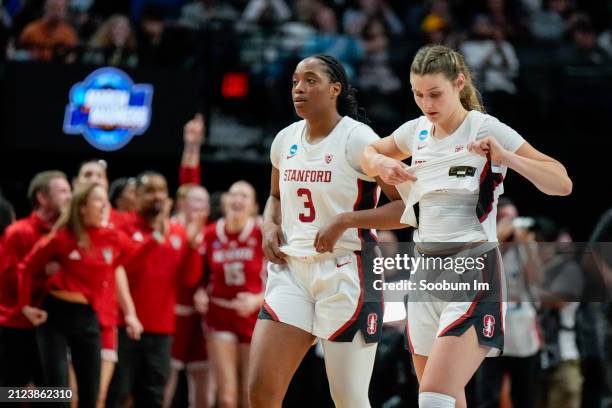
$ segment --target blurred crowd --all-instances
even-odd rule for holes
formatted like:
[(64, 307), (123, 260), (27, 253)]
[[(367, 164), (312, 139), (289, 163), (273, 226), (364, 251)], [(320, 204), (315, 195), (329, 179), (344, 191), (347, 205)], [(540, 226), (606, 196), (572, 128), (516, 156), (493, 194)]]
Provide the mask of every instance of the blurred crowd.
[(605, 65), (612, 57), (612, 22), (610, 18), (612, 5), (609, 1), (593, 2), (577, 0), (425, 0), (408, 2), (392, 0), (135, 0), (8, 0), (0, 8), (0, 38), (3, 58), (14, 60), (56, 61), (128, 67), (170, 65), (189, 68), (218, 57), (204, 50), (215, 37), (205, 33), (223, 33), (224, 53), (231, 53), (254, 71), (260, 70), (269, 80), (281, 74), (288, 59), (319, 52), (332, 54), (341, 59), (361, 89), (388, 94), (397, 91), (405, 78), (398, 78), (394, 54), (406, 46), (415, 48), (424, 43), (435, 42), (461, 49), (485, 92), (515, 94), (514, 81), (520, 65), (514, 48), (520, 44), (542, 43), (558, 49), (559, 60), (571, 65)]

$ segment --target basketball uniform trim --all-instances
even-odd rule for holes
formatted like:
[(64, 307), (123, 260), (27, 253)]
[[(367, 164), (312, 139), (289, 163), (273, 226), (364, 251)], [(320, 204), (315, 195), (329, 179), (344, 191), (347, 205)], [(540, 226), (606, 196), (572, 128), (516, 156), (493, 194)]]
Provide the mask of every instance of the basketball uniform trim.
[(484, 222), (493, 209), (493, 205), (495, 202), (495, 192), (498, 186), (502, 184), (504, 178), (502, 174), (498, 173), (493, 173), (491, 160), (489, 155), (487, 155), (487, 161), (481, 175), (479, 189), (479, 196), (476, 208), (476, 214), (480, 223)]
[(280, 320), (269, 304), (264, 300), (258, 319), (260, 319), (271, 320), (276, 322), (280, 322)]
[(358, 302), (356, 309), (354, 313), (348, 321), (335, 332), (330, 336), (328, 340), (334, 341), (340, 336), (352, 325), (356, 322), (363, 307), (364, 296), (365, 292), (363, 272), (362, 265), (362, 261), (359, 252), (355, 251), (357, 261), (357, 265), (359, 274), (360, 290), (360, 294)]
[[(490, 282), (498, 293), (498, 298), (495, 302), (490, 299), (482, 299), (486, 295), (486, 291), (479, 291), (466, 312), (461, 316), (444, 328), (437, 337), (450, 336), (460, 336), (473, 326), (475, 327), (478, 342), (482, 345), (494, 348), (499, 350), (499, 355), (503, 354), (504, 334), (504, 326), (502, 270), (501, 255), (497, 247), (487, 253), (495, 253), (495, 276), (489, 275), (490, 268), (483, 268), (483, 282)], [(494, 320), (492, 334), (488, 336), (483, 335), (484, 325), (488, 315)]]

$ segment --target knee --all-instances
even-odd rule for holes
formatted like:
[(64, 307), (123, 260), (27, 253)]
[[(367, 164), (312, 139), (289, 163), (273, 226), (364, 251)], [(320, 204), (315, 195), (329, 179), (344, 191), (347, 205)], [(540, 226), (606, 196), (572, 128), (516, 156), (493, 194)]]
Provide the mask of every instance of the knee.
[(237, 397), (235, 393), (227, 392), (221, 392), (218, 398), (218, 406), (221, 408), (236, 408), (238, 405), (237, 401)]
[(418, 401), (420, 408), (454, 408), (455, 406), (456, 399), (450, 395), (433, 392), (420, 392)]
[(248, 387), (248, 398), (250, 408), (281, 407), (283, 396), (278, 389), (272, 382), (258, 376), (253, 376), (255, 377), (250, 379)]

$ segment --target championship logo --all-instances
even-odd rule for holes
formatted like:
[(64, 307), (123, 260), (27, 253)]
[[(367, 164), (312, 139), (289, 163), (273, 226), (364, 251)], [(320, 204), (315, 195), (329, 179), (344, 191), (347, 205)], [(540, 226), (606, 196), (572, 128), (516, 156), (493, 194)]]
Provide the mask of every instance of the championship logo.
[(107, 151), (118, 150), (127, 144), (134, 136), (143, 134), (148, 128), (150, 123), (153, 88), (150, 84), (135, 84), (127, 74), (116, 68), (105, 67), (97, 70), (90, 74), (85, 80), (74, 85), (71, 89), (69, 95), (69, 103), (66, 108), (63, 129), (66, 134), (82, 134), (89, 144), (100, 150)]

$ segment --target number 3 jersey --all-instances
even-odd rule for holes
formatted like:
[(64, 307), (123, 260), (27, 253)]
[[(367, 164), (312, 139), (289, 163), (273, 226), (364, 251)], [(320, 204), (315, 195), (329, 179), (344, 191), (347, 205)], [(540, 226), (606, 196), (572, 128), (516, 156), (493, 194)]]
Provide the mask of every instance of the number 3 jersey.
[[(368, 144), (378, 139), (377, 135), (366, 125), (344, 116), (327, 137), (312, 146), (306, 140), (306, 121), (296, 122), (279, 132), (272, 145), (271, 154), (271, 162), (279, 171), (279, 180), (282, 217), (282, 228), (286, 242), (280, 249), (289, 256), (313, 256), (318, 255), (313, 245), (317, 232), (328, 224), (335, 215), (346, 212), (374, 208), (378, 199), (379, 191), (375, 181), (361, 172), (359, 161), (361, 155)], [(375, 240), (373, 231), (352, 228), (347, 230), (336, 243), (334, 250), (344, 250), (353, 251), (362, 249), (362, 242)]]
[(259, 293), (263, 291), (262, 273), (265, 265), (265, 261), (262, 246), (262, 236), (261, 231), (255, 219), (251, 217), (240, 233), (229, 233), (226, 228), (225, 218), (221, 218), (215, 223), (208, 226), (204, 234), (205, 252), (205, 269), (209, 276), (208, 292), (212, 298), (233, 299), (238, 293), (243, 292)]

